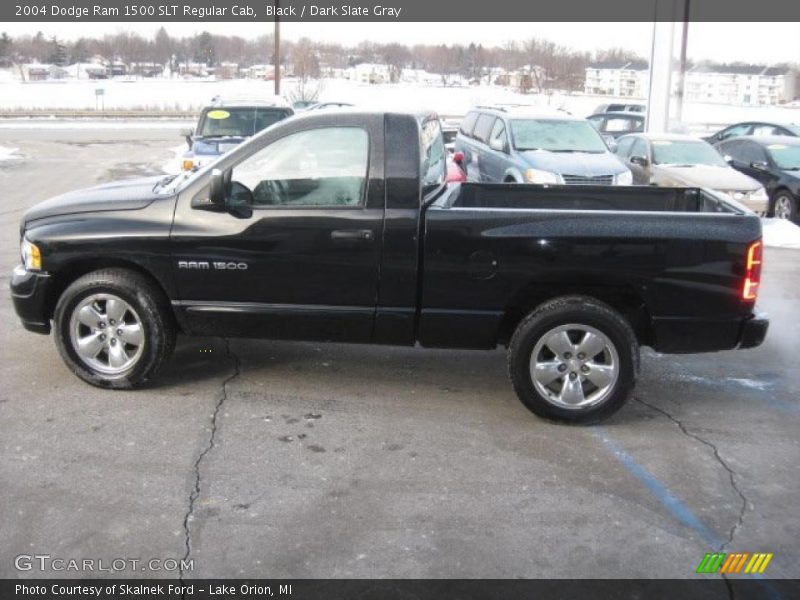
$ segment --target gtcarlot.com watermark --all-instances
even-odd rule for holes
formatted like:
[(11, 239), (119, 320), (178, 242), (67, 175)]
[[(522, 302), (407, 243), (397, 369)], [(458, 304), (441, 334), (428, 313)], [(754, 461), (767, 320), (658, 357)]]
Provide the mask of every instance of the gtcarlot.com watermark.
[(155, 558), (146, 559), (134, 558), (114, 558), (110, 559), (96, 558), (70, 558), (54, 557), (48, 554), (22, 554), (15, 557), (14, 566), (19, 571), (70, 572), (93, 573), (97, 572), (110, 573), (125, 571), (156, 572), (180, 572), (193, 571), (193, 559)]

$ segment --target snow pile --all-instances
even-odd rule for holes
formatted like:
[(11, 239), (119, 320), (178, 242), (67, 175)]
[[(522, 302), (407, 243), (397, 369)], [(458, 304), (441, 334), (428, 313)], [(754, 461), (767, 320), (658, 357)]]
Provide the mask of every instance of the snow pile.
[(772, 247), (791, 248), (795, 248), (800, 249), (800, 227), (789, 221), (781, 219), (762, 219), (762, 228), (764, 245)]
[(17, 154), (18, 149), (15, 148), (11, 148), (0, 146), (0, 161), (9, 160), (14, 159), (21, 158), (21, 156)]

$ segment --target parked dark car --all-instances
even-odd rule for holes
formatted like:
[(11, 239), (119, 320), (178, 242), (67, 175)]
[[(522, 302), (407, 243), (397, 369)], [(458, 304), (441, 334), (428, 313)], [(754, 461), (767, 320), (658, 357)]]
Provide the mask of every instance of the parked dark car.
[(754, 136), (769, 136), (773, 135), (790, 136), (800, 136), (800, 125), (792, 123), (781, 123), (758, 121), (749, 121), (731, 125), (712, 135), (702, 138), (713, 145), (732, 137), (753, 135)]
[(770, 199), (769, 214), (774, 217), (796, 221), (800, 218), (800, 137), (784, 136), (773, 136), (757, 137), (749, 136), (728, 139), (716, 145), (717, 149), (726, 159), (732, 167), (762, 183), (766, 189)]
[(646, 105), (639, 103), (630, 103), (619, 102), (615, 103), (600, 104), (595, 110), (594, 114), (609, 112), (644, 113), (646, 112)]
[(645, 119), (644, 115), (638, 113), (626, 112), (606, 112), (589, 116), (587, 119), (601, 134), (604, 140), (613, 148), (615, 140), (621, 136), (644, 131)]
[(631, 183), (631, 173), (609, 149), (595, 128), (587, 121), (560, 111), (552, 111), (526, 107), (499, 108), (495, 107), (479, 107), (467, 114), (462, 122), (455, 143), (455, 151), (463, 153), (468, 181), (479, 182), (530, 183), (580, 185), (626, 185)]
[(166, 364), (178, 334), (275, 338), (478, 349), (507, 345), (511, 380), (522, 403), (541, 416), (572, 421), (595, 421), (617, 410), (631, 393), (639, 367), (639, 345), (648, 345), (661, 352), (697, 352), (757, 346), (764, 338), (769, 323), (754, 312), (761, 267), (761, 220), (716, 196), (697, 189), (471, 184), (446, 186), (446, 156), (437, 115), (319, 111), (278, 123), (227, 154), (212, 167), (176, 176), (111, 183), (59, 196), (27, 210), (21, 225), (22, 264), (14, 270), (10, 286), (16, 311), (28, 330), (53, 334), (61, 356), (77, 377), (105, 388), (128, 388), (147, 383)]
[(183, 156), (182, 167), (185, 171), (205, 166), (215, 161), (221, 156), (260, 131), (294, 114), (294, 110), (280, 101), (227, 101), (223, 99), (216, 99), (211, 105), (202, 109), (195, 132), (187, 131), (181, 133), (186, 138), (189, 149)]
[(723, 158), (716, 149), (703, 140), (691, 136), (678, 134), (646, 134), (642, 133), (625, 136), (618, 140), (616, 152), (633, 173), (634, 184), (643, 185), (651, 184), (663, 187), (702, 187), (726, 194), (760, 216), (768, 212), (768, 195), (760, 182), (732, 168)]

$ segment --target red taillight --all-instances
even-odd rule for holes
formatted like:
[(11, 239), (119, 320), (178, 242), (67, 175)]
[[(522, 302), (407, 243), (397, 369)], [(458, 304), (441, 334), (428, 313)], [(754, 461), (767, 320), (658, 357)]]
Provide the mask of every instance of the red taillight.
[(750, 243), (747, 249), (745, 278), (742, 293), (742, 299), (749, 301), (755, 301), (757, 298), (761, 275), (762, 255), (763, 246), (761, 240)]

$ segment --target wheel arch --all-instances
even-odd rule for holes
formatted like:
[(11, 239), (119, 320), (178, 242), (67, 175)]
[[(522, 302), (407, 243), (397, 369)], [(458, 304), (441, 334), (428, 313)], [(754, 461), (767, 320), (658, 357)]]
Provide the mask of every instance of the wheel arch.
[(525, 317), (543, 304), (560, 297), (571, 296), (580, 296), (602, 302), (619, 313), (630, 325), (640, 345), (652, 345), (654, 341), (650, 315), (643, 297), (632, 285), (621, 283), (601, 286), (596, 284), (589, 285), (575, 281), (551, 283), (532, 282), (521, 289), (511, 298), (504, 310), (498, 330), (498, 344), (507, 345), (519, 324)]
[(103, 269), (124, 269), (135, 273), (147, 279), (161, 295), (160, 300), (172, 317), (177, 327), (180, 324), (171, 305), (166, 285), (147, 267), (135, 261), (108, 257), (98, 257), (88, 258), (76, 259), (60, 266), (57, 272), (52, 275), (51, 284), (48, 291), (46, 306), (46, 312), (47, 318), (53, 318), (58, 300), (67, 288), (75, 281), (86, 274)]

